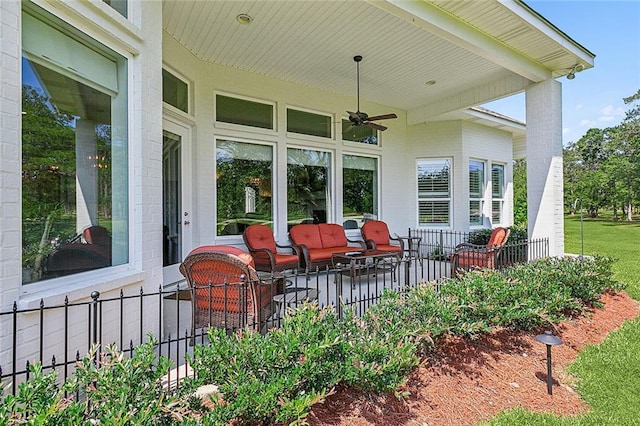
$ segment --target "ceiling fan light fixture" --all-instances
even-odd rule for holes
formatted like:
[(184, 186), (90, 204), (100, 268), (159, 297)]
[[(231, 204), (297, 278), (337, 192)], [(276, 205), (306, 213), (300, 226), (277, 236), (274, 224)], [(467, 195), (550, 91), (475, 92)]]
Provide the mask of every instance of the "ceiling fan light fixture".
[(236, 17), (237, 22), (241, 24), (242, 25), (250, 25), (253, 20), (253, 19), (250, 15), (243, 13), (239, 14)]

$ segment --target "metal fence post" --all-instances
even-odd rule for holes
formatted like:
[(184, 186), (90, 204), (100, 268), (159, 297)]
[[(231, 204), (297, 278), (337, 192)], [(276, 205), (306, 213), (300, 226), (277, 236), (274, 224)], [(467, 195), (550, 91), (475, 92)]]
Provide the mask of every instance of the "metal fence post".
[[(90, 330), (92, 330), (91, 335), (91, 340), (92, 346), (98, 344), (98, 307), (99, 301), (98, 301), (100, 294), (98, 291), (93, 291), (90, 295), (93, 301), (92, 306), (93, 311), (90, 317), (92, 323), (90, 326)], [(95, 360), (97, 363), (99, 356), (99, 350), (97, 350), (95, 356)]]

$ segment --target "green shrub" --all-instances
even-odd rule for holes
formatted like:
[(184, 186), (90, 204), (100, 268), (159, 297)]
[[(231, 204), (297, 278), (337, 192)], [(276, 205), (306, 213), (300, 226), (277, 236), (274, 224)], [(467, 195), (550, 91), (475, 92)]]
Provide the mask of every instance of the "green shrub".
[[(162, 386), (162, 379), (168, 372), (170, 361), (162, 356), (158, 361), (154, 352), (155, 340), (150, 337), (150, 341), (137, 347), (133, 356), (129, 359), (113, 345), (105, 346), (105, 352), (100, 354), (99, 363), (95, 363), (98, 347), (94, 347), (78, 364), (72, 378), (61, 385), (54, 370), (44, 375), (39, 364), (31, 365), (31, 379), (20, 384), (16, 396), (6, 395), (0, 403), (0, 425), (9, 424), (75, 425), (84, 424), (133, 425), (168, 425), (181, 418), (184, 422), (194, 421), (196, 413), (188, 409), (188, 402), (183, 398), (169, 394)], [(74, 395), (81, 395), (78, 400)]]
[(64, 390), (58, 385), (58, 376), (55, 370), (44, 374), (40, 363), (30, 365), (30, 379), (20, 384), (16, 395), (6, 395), (0, 402), (0, 425), (31, 424), (52, 425), (61, 424), (66, 425), (79, 424), (83, 422), (84, 406), (64, 396)]
[[(163, 358), (156, 362), (153, 339), (137, 348), (130, 360), (109, 345), (97, 365), (95, 348), (77, 367), (74, 379), (60, 387), (54, 371), (44, 375), (38, 365), (32, 367), (32, 379), (20, 385), (18, 395), (6, 395), (0, 402), (0, 425), (21, 423), (40, 424), (84, 424), (97, 422), (107, 424), (197, 424), (222, 425), (231, 424), (303, 423), (311, 407), (332, 393), (337, 386), (350, 386), (373, 392), (397, 392), (410, 371), (437, 341), (445, 335), (476, 335), (498, 327), (529, 329), (556, 322), (597, 303), (601, 294), (611, 289), (621, 289), (622, 285), (612, 279), (612, 259), (597, 257), (591, 259), (546, 259), (501, 270), (474, 271), (442, 283), (437, 291), (432, 283), (424, 283), (402, 293), (386, 290), (378, 303), (369, 308), (361, 319), (349, 310), (341, 321), (333, 308), (318, 309), (317, 305), (306, 304), (286, 316), (281, 327), (263, 335), (246, 331), (228, 334), (224, 330), (212, 329), (208, 332), (209, 344), (194, 347), (194, 355), (189, 361), (196, 373), (196, 378), (185, 380), (178, 394), (167, 394), (159, 381), (167, 372), (170, 362)], [(202, 384), (217, 384), (222, 394), (222, 401), (216, 401), (206, 409), (189, 393)], [(85, 397), (80, 401), (64, 397), (65, 392), (78, 392)]]
[(320, 310), (314, 305), (306, 304), (284, 319), (282, 327), (264, 335), (243, 331), (229, 335), (223, 330), (209, 330), (209, 344), (195, 347), (193, 358), (190, 362), (198, 378), (190, 386), (212, 383), (219, 385), (226, 404), (217, 405), (208, 417), (222, 423), (237, 421), (241, 423), (263, 422), (291, 422), (303, 419), (312, 405), (326, 396), (344, 375), (343, 370), (349, 355), (349, 346), (343, 335), (343, 328), (333, 308)]
[[(344, 371), (344, 381), (347, 385), (365, 390), (379, 393), (395, 391), (403, 384), (408, 373), (417, 363), (415, 331), (408, 329), (406, 325), (384, 315), (378, 315), (375, 304), (361, 320), (352, 313), (343, 320), (343, 327), (351, 349)], [(389, 294), (382, 299), (387, 300), (394, 297)]]

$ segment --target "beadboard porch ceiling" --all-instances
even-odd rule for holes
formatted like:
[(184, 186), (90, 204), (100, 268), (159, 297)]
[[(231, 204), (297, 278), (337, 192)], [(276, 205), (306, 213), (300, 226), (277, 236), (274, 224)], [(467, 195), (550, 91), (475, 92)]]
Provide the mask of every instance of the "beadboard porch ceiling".
[[(352, 56), (363, 55), (360, 70), (360, 99), (407, 110), (409, 122), (425, 121), (436, 115), (476, 105), (521, 91), (533, 82), (568, 74), (574, 64), (579, 63), (586, 68), (593, 66), (593, 55), (519, 1), (455, 1), (415, 2), (350, 0), (344, 1), (280, 0), (163, 0), (163, 26), (166, 32), (200, 59), (250, 72), (353, 97), (356, 93), (356, 67)], [(240, 24), (235, 17), (245, 13), (253, 19), (249, 25)]]

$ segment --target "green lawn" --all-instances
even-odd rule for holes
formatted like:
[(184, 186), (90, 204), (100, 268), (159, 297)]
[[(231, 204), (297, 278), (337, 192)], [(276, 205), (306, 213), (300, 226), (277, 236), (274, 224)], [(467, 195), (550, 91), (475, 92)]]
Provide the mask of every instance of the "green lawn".
[[(597, 254), (609, 256), (617, 259), (614, 269), (616, 279), (627, 284), (627, 291), (635, 300), (640, 300), (640, 222), (614, 222), (609, 219), (583, 219), (584, 255), (590, 255)], [(581, 254), (580, 221), (578, 215), (565, 220), (565, 252), (570, 253)]]
[[(581, 351), (577, 359), (569, 368), (570, 373), (579, 378), (578, 389), (582, 397), (592, 408), (591, 412), (575, 418), (562, 418), (551, 415), (530, 413), (520, 409), (512, 410), (502, 414), (490, 422), (491, 425), (616, 425), (640, 425), (640, 318), (627, 323), (620, 329), (610, 334), (602, 344), (590, 346)], [(640, 223), (614, 222), (608, 219), (585, 219), (583, 221), (584, 255), (598, 254), (617, 258), (614, 268), (615, 278), (627, 285), (627, 292), (634, 298), (640, 301)], [(581, 254), (582, 248), (579, 216), (565, 219), (565, 252)]]

